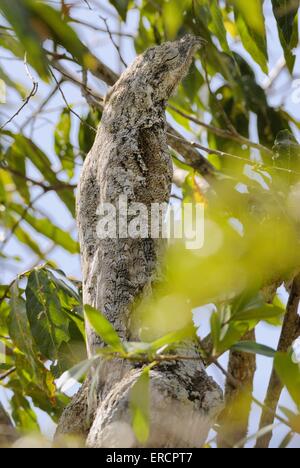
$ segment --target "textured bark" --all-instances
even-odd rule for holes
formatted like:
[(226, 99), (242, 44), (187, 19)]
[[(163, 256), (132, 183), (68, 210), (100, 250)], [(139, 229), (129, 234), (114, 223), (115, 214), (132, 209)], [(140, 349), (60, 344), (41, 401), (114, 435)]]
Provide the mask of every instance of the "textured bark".
[[(201, 47), (201, 40), (188, 35), (183, 40), (151, 48), (136, 59), (110, 91), (106, 98), (103, 116), (94, 145), (85, 162), (78, 192), (78, 222), (82, 259), (84, 303), (91, 305), (102, 311), (111, 322), (123, 340), (139, 340), (138, 336), (132, 334), (130, 320), (134, 305), (153, 292), (153, 284), (160, 282), (164, 242), (149, 235), (148, 239), (121, 238), (100, 240), (97, 236), (98, 204), (108, 202), (115, 206), (118, 214), (119, 198), (126, 196), (129, 203), (138, 202), (150, 207), (152, 203), (169, 203), (172, 180), (172, 163), (168, 148), (165, 109), (167, 101), (188, 71), (195, 51)], [(222, 406), (222, 395), (218, 386), (207, 375), (201, 361), (183, 361), (161, 365), (151, 372), (151, 434), (149, 446), (162, 447), (200, 446), (205, 440), (206, 436)], [(73, 417), (80, 407), (86, 411), (93, 422), (87, 440), (88, 446), (95, 447), (139, 446), (130, 428), (129, 394), (132, 386), (140, 374), (140, 367), (121, 360), (104, 361), (94, 370), (93, 386), (96, 390), (85, 406), (84, 392), (76, 397), (63, 416), (57, 433), (78, 432), (78, 421)], [(87, 324), (88, 351), (91, 356), (98, 347), (104, 345)], [(198, 345), (194, 342), (185, 344), (184, 353), (199, 357)], [(81, 434), (86, 435), (87, 425)]]

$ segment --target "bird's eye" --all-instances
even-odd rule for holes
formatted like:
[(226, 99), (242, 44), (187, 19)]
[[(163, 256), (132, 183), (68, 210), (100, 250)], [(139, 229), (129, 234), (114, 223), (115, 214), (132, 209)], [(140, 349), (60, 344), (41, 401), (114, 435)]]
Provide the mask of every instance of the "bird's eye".
[(173, 48), (167, 51), (169, 52), (166, 53), (165, 60), (166, 62), (170, 62), (174, 60), (179, 56), (179, 52), (178, 49)]

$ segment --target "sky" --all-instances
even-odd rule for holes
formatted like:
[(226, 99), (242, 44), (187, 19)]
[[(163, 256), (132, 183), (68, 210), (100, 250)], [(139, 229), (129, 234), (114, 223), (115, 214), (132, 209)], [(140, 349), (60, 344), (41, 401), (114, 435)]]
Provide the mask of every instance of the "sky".
[[(53, 123), (57, 122), (61, 111), (64, 106), (61, 95), (57, 93), (47, 107), (44, 122), (35, 128), (32, 137), (37, 144), (41, 145), (47, 154), (51, 156), (53, 166), (57, 168), (57, 160), (54, 152), (53, 131)], [(118, 73), (124, 69), (119, 60), (118, 53), (112, 45), (107, 34), (85, 29), (78, 27), (82, 39), (87, 45), (101, 60)], [(54, 220), (56, 224), (72, 233), (76, 238), (76, 226), (67, 211), (59, 201), (55, 194), (50, 193), (42, 197), (37, 205), (45, 215)], [(287, 109), (294, 117), (300, 120), (299, 102), (294, 99), (291, 78), (283, 72), (276, 81), (276, 85), (269, 97), (270, 103), (275, 106), (284, 102)], [(28, 269), (34, 264), (35, 260), (32, 253), (12, 239), (6, 246), (6, 251), (11, 255), (17, 255), (22, 257), (22, 261), (18, 264), (13, 263), (4, 271), (0, 262), (0, 274), (2, 283), (11, 281), (17, 274)], [(264, 5), (267, 22), (267, 26), (270, 62), (269, 69), (274, 69), (282, 57), (282, 51), (279, 41), (276, 24), (271, 12), (271, 0), (266, 0)], [(50, 256), (69, 276), (79, 279), (81, 275), (79, 257), (70, 255), (61, 248), (57, 248), (51, 252)], [(258, 369), (255, 380), (255, 397), (263, 402), (269, 376), (271, 372), (272, 360), (266, 358), (258, 357)], [(111, 30), (118, 30), (120, 26), (115, 10), (110, 6), (107, 0), (89, 0), (92, 6), (97, 5), (97, 12), (108, 19)], [(9, 74), (25, 84), (28, 89), (32, 86), (26, 75), (23, 63), (0, 59), (0, 64)], [(82, 1), (69, 1), (78, 5), (73, 11), (73, 15), (84, 21), (103, 27), (103, 21)], [(257, 330), (258, 343), (266, 343), (276, 349), (280, 330), (265, 324), (260, 324)], [(22, 125), (35, 108), (41, 103), (47, 94), (48, 86), (40, 82), (37, 95), (18, 117), (15, 121), (18, 125)], [(76, 110), (87, 112), (87, 105), (77, 88), (71, 84), (64, 84), (63, 87), (69, 103), (74, 105)], [(126, 63), (131, 63), (136, 55), (132, 39), (123, 38), (120, 45), (122, 53)], [(209, 326), (209, 311), (201, 309), (195, 312), (195, 321), (201, 328), (201, 335), (205, 336)], [(137, 31), (138, 19), (138, 12), (130, 10), (126, 26), (122, 25), (123, 31), (134, 35)], [(18, 98), (13, 92), (9, 91), (5, 112), (11, 116), (19, 106)], [(44, 432), (49, 436), (53, 433), (54, 427), (49, 418), (39, 411), (39, 419)], [(244, 56), (254, 68), (258, 81), (262, 85), (266, 84), (267, 78), (253, 61), (247, 53), (243, 52)], [(272, 446), (277, 446), (287, 432), (286, 428), (281, 427), (275, 431)], [(257, 428), (259, 409), (254, 407), (250, 426), (250, 433), (255, 432)], [(105, 94), (107, 87), (98, 80), (92, 78), (91, 83), (100, 94)], [(38, 239), (45, 252), (51, 247), (51, 243), (32, 231), (32, 237)], [(285, 391), (281, 399), (281, 405), (294, 409), (294, 405)], [(208, 370), (222, 386), (225, 380), (217, 369)], [(79, 123), (77, 119), (73, 118), (72, 140), (76, 146), (76, 136)], [(7, 401), (9, 396), (0, 389), (0, 398), (7, 408)], [(300, 49), (297, 53), (296, 71), (300, 78)], [(30, 176), (39, 179), (40, 175), (34, 168), (29, 166)], [(300, 448), (300, 436), (294, 439), (290, 446)], [(281, 289), (280, 294), (283, 301), (287, 299), (285, 291)], [(78, 166), (75, 180), (79, 180), (80, 166)], [(233, 44), (235, 51), (241, 52), (239, 45)], [(251, 139), (257, 139), (253, 126)], [(1, 51), (0, 55), (9, 57), (7, 51)], [(223, 356), (222, 363), (226, 364), (227, 356)], [(248, 446), (253, 446), (253, 442), (249, 442)], [(29, 137), (31, 129), (27, 128)], [(11, 128), (16, 129), (14, 122)]]

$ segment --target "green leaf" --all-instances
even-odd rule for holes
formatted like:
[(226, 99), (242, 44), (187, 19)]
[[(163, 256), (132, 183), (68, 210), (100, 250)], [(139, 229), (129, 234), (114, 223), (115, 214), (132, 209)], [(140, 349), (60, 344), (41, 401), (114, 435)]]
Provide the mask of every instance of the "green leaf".
[(255, 342), (247, 341), (242, 341), (232, 346), (232, 350), (248, 353), (253, 354), (258, 354), (267, 357), (274, 358), (276, 351), (273, 349), (269, 347)]
[(297, 47), (298, 41), (298, 20), (297, 15), (299, 7), (299, 0), (272, 0), (273, 11), (277, 22), (278, 29), (280, 41), (284, 51), (286, 61), (290, 72), (292, 73), (294, 68), (296, 57), (294, 53), (293, 54), (293, 49)]
[(24, 153), (21, 151), (20, 146), (14, 143), (8, 150), (5, 156), (10, 168), (11, 168), (21, 174), (19, 176), (16, 174), (10, 174), (15, 184), (16, 189), (27, 204), (31, 203), (30, 202), (30, 193), (27, 181), (25, 180), (26, 172), (26, 162)]
[(25, 208), (15, 203), (10, 203), (9, 208), (18, 214), (32, 227), (38, 232), (51, 240), (56, 244), (62, 247), (69, 252), (73, 254), (79, 253), (79, 246), (77, 242), (73, 239), (69, 233), (64, 231), (58, 227), (53, 224), (48, 218), (37, 218), (31, 215), (28, 210), (25, 214)]
[(214, 346), (214, 350), (217, 350), (219, 346), (221, 331), (221, 329), (222, 325), (220, 320), (219, 315), (217, 312), (215, 312), (211, 315), (210, 324), (211, 329), (212, 341)]
[(282, 308), (271, 304), (264, 304), (263, 306), (251, 309), (246, 310), (242, 310), (235, 314), (233, 320), (238, 321), (262, 320), (268, 320), (273, 318), (277, 318), (283, 314)]
[(38, 29), (34, 27), (34, 21), (28, 8), (25, 0), (2, 0), (0, 4), (0, 11), (11, 25), (20, 42), (26, 51), (31, 62), (38, 73), (42, 78), (47, 80), (49, 76), (47, 59), (42, 49), (42, 38), (38, 31)]
[(56, 286), (50, 281), (46, 271), (37, 268), (30, 273), (26, 289), (26, 302), (27, 314), (30, 324), (32, 335), (40, 350), (44, 356), (52, 360), (57, 360), (58, 350), (61, 344), (70, 340), (69, 329), (69, 319), (63, 309), (56, 291)]
[(27, 359), (34, 361), (33, 343), (28, 320), (26, 312), (26, 303), (23, 298), (19, 297), (18, 283), (15, 281), (13, 285), (10, 290), (11, 296), (10, 305), (11, 309), (8, 322), (10, 339), (11, 338), (14, 344), (19, 350), (25, 354)]
[(132, 414), (132, 426), (137, 439), (141, 444), (145, 444), (149, 438), (150, 428), (150, 370), (149, 366), (144, 368), (140, 376), (134, 385), (131, 390), (130, 401), (130, 406)]
[(268, 74), (268, 56), (266, 42), (266, 37), (264, 21), (262, 9), (262, 4), (260, 0), (255, 0), (255, 2), (244, 2), (244, 0), (237, 0), (233, 2), (236, 4), (235, 11), (235, 17), (236, 23), (243, 45), (252, 57), (256, 63), (258, 63), (264, 73)]
[(38, 244), (33, 240), (31, 234), (21, 227), (19, 223), (19, 220), (10, 213), (6, 213), (5, 221), (6, 227), (11, 228), (9, 229), (14, 229), (14, 234), (18, 241), (25, 245), (27, 249), (28, 248), (31, 249), (39, 258), (43, 259), (44, 257), (43, 253), (40, 248)]
[(211, 0), (210, 5), (210, 10), (212, 19), (208, 26), (210, 30), (214, 33), (219, 40), (221, 46), (226, 53), (233, 55), (229, 47), (227, 39), (227, 33), (225, 28), (224, 23), (223, 15), (217, 0)]
[(192, 326), (188, 326), (183, 329), (170, 333), (156, 340), (150, 344), (150, 349), (152, 352), (156, 352), (163, 348), (163, 349), (167, 349), (168, 348), (172, 345), (176, 343), (179, 343), (187, 339), (191, 339), (195, 337), (195, 328)]
[(276, 371), (282, 383), (287, 389), (299, 409), (300, 407), (300, 370), (299, 365), (293, 363), (290, 355), (283, 353), (277, 353), (274, 362)]
[(61, 114), (60, 119), (56, 127), (54, 136), (55, 140), (55, 151), (61, 162), (63, 168), (68, 174), (69, 178), (73, 178), (74, 172), (75, 164), (73, 147), (70, 141), (71, 123), (71, 113), (69, 109), (64, 109)]
[(90, 323), (99, 336), (101, 337), (106, 344), (110, 346), (117, 352), (124, 353), (124, 347), (119, 336), (111, 324), (103, 314), (96, 309), (88, 305), (85, 305), (84, 308), (85, 313)]
[(231, 320), (238, 321), (265, 320), (275, 318), (282, 315), (284, 311), (281, 307), (271, 304), (266, 304), (261, 294), (262, 293), (255, 293), (248, 291), (243, 294), (235, 299), (232, 304)]
[(39, 425), (37, 421), (37, 417), (35, 413), (31, 407), (28, 401), (19, 390), (18, 392), (15, 391), (13, 396), (10, 402), (12, 409), (12, 416), (15, 423), (17, 427), (28, 432), (34, 433), (35, 432), (40, 432)]
[[(3, 133), (14, 139), (19, 151), (24, 155), (24, 157), (29, 159), (38, 170), (46, 181), (53, 187), (59, 187), (63, 184), (57, 177), (56, 173), (53, 171), (51, 163), (47, 155), (31, 140), (22, 135), (18, 134), (14, 134), (7, 131)], [(75, 199), (73, 191), (67, 188), (60, 188), (56, 190), (57, 196), (61, 199), (68, 209), (73, 216), (75, 216)]]
[(43, 49), (43, 42), (48, 39), (52, 39), (56, 43), (61, 45), (77, 59), (82, 65), (87, 59), (89, 54), (86, 48), (82, 43), (73, 29), (63, 20), (60, 12), (43, 2), (38, 2), (34, 0), (2, 0), (0, 6), (0, 10), (12, 27), (20, 42), (26, 51), (29, 59), (40, 76), (46, 80), (49, 78), (48, 61), (47, 56)]
[(256, 322), (233, 322), (223, 327), (221, 335), (219, 341), (215, 347), (216, 354), (222, 354), (229, 349), (241, 339), (249, 330), (255, 328)]
[(90, 110), (90, 111), (83, 121), (80, 122), (80, 126), (78, 136), (78, 141), (80, 149), (83, 153), (84, 157), (88, 154), (95, 140), (95, 133), (91, 128), (97, 128), (101, 119), (102, 113), (98, 110)]

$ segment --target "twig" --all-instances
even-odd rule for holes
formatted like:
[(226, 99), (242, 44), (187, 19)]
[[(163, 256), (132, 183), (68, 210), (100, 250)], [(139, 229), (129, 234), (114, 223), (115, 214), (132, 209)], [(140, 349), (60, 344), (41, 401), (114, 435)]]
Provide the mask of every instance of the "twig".
[(26, 71), (27, 74), (32, 82), (33, 83), (32, 88), (29, 94), (25, 99), (23, 105), (17, 110), (13, 116), (0, 127), (0, 130), (2, 130), (17, 117), (30, 101), (36, 94), (38, 90), (38, 86), (39, 86), (37, 81), (35, 81), (28, 68), (26, 54), (25, 56), (24, 63)]
[(73, 83), (81, 88), (84, 88), (85, 92), (92, 96), (95, 100), (95, 102), (97, 102), (99, 108), (103, 109), (103, 107), (101, 107), (101, 102), (103, 101), (103, 97), (87, 86), (87, 84), (81, 81), (68, 70), (64, 68), (61, 64), (59, 64), (54, 61), (53, 60), (52, 66), (55, 70), (59, 72), (64, 77), (71, 81)]
[(93, 10), (91, 6), (88, 1), (89, 0), (83, 0), (84, 2), (87, 6), (89, 10)]
[(119, 45), (116, 42), (109, 28), (107, 19), (101, 16), (100, 17), (104, 23), (105, 24), (106, 30), (112, 43), (118, 54), (121, 62), (125, 67), (126, 68), (127, 68), (127, 64), (123, 58)]
[(78, 186), (75, 184), (70, 184), (63, 182), (59, 182), (58, 184), (54, 185), (47, 185), (40, 181), (35, 180), (30, 177), (25, 175), (18, 171), (8, 166), (1, 166), (1, 169), (11, 173), (29, 182), (34, 185), (41, 187), (45, 192), (63, 190), (67, 189), (72, 190), (73, 190)]
[(207, 65), (207, 58), (206, 56), (207, 50), (204, 51), (203, 60), (203, 65), (205, 76), (206, 83), (210, 94), (215, 100), (220, 112), (223, 116), (228, 128), (232, 134), (239, 135), (237, 131), (228, 116), (223, 107), (220, 103), (216, 98), (214, 93), (211, 88), (210, 83), (208, 76)]
[(215, 149), (211, 149), (204, 146), (193, 141), (188, 141), (180, 137), (175, 136), (169, 133), (167, 134), (171, 136), (177, 140), (180, 140), (183, 144), (188, 145), (194, 148), (197, 148), (209, 154), (213, 154), (217, 155), (221, 157), (229, 157), (234, 158), (238, 160), (243, 161), (246, 163), (262, 169), (270, 169), (286, 173), (299, 175), (300, 177), (300, 172), (294, 171), (290, 169), (287, 169), (275, 166), (269, 166), (262, 163), (245, 158), (240, 156), (225, 152), (220, 151)]
[(231, 131), (225, 130), (219, 128), (203, 122), (193, 116), (189, 115), (172, 105), (167, 106), (181, 116), (207, 129), (211, 132), (223, 138), (233, 140), (239, 142), (244, 145), (254, 148), (269, 154), (273, 155), (272, 151), (268, 148), (258, 143), (252, 142), (252, 141), (236, 132), (232, 133)]
[(59, 83), (59, 82), (55, 76), (55, 75), (51, 69), (50, 68), (50, 72), (57, 85), (61, 95), (69, 111), (80, 120), (80, 122), (96, 133), (97, 131), (97, 129), (92, 126), (87, 122), (70, 106), (62, 89)]
[(3, 374), (0, 375), (0, 381), (2, 381), (6, 379), (8, 377), (13, 373), (16, 371), (16, 367), (13, 367)]
[[(108, 31), (104, 28), (99, 27), (84, 21), (73, 18), (69, 18), (69, 21), (80, 25), (85, 26), (96, 31), (102, 32), (105, 33)], [(110, 31), (111, 34), (115, 36), (125, 37), (127, 38), (134, 39), (134, 35), (133, 34), (117, 31)]]
[(16, 230), (19, 226), (26, 216), (28, 212), (33, 206), (41, 197), (45, 195), (46, 191), (43, 191), (32, 200), (24, 210), (17, 222), (14, 224), (10, 230), (9, 234), (4, 240), (1, 244), (0, 249), (0, 254), (4, 249), (8, 242), (10, 241), (14, 234)]
[(35, 111), (32, 115), (20, 128), (20, 132), (23, 132), (26, 127), (28, 126), (31, 121), (32, 120), (36, 121), (37, 116), (41, 113), (44, 108), (50, 101), (55, 95), (58, 90), (60, 84), (62, 84), (63, 80), (64, 79), (60, 80), (59, 84), (56, 85), (53, 90), (51, 90), (49, 94)]

